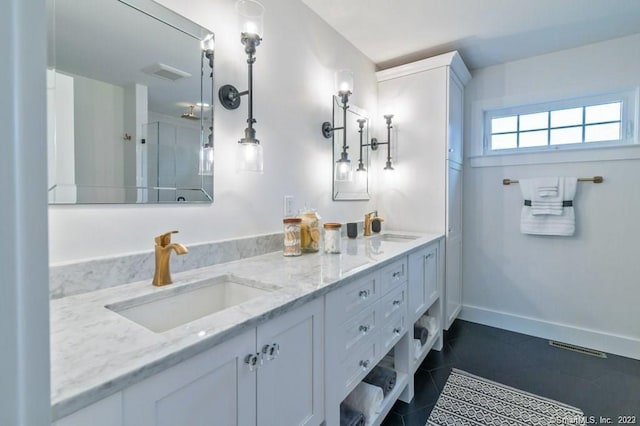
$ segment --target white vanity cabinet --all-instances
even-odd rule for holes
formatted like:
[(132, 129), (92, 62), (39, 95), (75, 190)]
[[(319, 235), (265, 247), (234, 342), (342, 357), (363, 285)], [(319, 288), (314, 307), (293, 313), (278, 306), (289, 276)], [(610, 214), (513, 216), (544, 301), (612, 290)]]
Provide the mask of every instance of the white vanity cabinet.
[[(245, 425), (249, 426), (283, 424), (318, 425), (323, 421), (324, 409), (322, 353), (323, 343), (323, 299), (317, 299), (295, 310), (278, 317), (128, 388), (123, 391), (123, 414), (125, 426), (166, 426)], [(257, 364), (252, 369), (249, 365), (255, 360)]]
[(446, 330), (459, 314), (462, 304), (462, 180), (463, 160), (463, 107), (464, 85), (470, 80), (471, 76), (457, 51), (377, 72), (379, 105), (378, 110), (385, 114), (394, 114), (395, 144), (397, 152), (394, 159), (412, 178), (404, 180), (401, 186), (380, 194), (381, 215), (387, 219), (390, 228), (442, 233), (446, 235), (446, 245), (441, 254), (445, 260), (443, 299), (443, 325)]
[(112, 395), (86, 407), (68, 416), (53, 422), (52, 426), (122, 426), (123, 422), (122, 415), (122, 392), (118, 392)]

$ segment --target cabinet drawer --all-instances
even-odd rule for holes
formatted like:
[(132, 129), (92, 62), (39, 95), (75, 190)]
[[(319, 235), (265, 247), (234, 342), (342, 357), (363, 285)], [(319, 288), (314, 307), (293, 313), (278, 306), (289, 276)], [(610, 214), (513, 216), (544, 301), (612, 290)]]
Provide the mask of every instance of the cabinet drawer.
[(406, 322), (406, 314), (403, 312), (391, 317), (389, 321), (386, 321), (382, 327), (380, 335), (380, 349), (383, 353), (387, 353), (400, 339), (407, 329)]
[(358, 350), (353, 351), (340, 365), (338, 376), (341, 381), (341, 394), (340, 399), (344, 398), (370, 371), (374, 367), (377, 354), (375, 341), (371, 341), (369, 344), (358, 346)]
[(336, 338), (337, 340), (337, 351), (341, 351), (336, 358), (343, 360), (350, 352), (353, 348), (361, 342), (365, 341), (377, 332), (376, 309), (372, 306), (357, 315), (354, 319), (350, 320), (338, 327)]
[(381, 276), (380, 294), (384, 294), (396, 287), (407, 281), (407, 262), (406, 257), (389, 265), (382, 269)]
[(403, 284), (400, 288), (390, 293), (381, 299), (377, 306), (377, 310), (378, 312), (377, 317), (380, 324), (385, 324), (392, 315), (401, 312), (406, 315), (407, 309), (407, 295), (406, 284)]
[(375, 273), (366, 276), (328, 294), (326, 298), (327, 304), (326, 308), (327, 316), (327, 321), (332, 325), (339, 325), (367, 307), (372, 305), (377, 299), (378, 294), (379, 274)]

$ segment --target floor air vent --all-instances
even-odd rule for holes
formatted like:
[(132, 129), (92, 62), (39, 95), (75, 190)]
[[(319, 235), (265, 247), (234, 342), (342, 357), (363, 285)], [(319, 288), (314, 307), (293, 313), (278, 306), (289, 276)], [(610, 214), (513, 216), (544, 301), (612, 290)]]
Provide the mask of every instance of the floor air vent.
[(558, 348), (572, 351), (584, 354), (601, 358), (607, 358), (606, 353), (599, 351), (570, 344), (556, 341), (549, 341), (550, 346)]

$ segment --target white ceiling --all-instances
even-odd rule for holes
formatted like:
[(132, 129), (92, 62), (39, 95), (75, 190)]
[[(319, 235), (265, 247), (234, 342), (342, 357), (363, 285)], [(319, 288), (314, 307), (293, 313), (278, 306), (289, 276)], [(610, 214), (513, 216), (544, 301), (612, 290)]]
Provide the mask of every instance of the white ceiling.
[(640, 0), (301, 0), (382, 69), (454, 50), (459, 50), (469, 68), (473, 69), (619, 37), (640, 32)]

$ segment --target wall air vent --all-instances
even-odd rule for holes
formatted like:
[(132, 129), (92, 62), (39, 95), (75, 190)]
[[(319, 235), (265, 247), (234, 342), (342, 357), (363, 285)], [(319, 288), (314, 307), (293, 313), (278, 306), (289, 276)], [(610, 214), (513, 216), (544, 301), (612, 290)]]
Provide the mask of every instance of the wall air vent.
[(549, 345), (558, 348), (568, 350), (584, 354), (601, 358), (607, 358), (606, 353), (592, 349), (566, 343), (562, 342), (553, 341), (549, 341)]
[(183, 78), (187, 78), (191, 77), (191, 74), (165, 64), (160, 63), (156, 63), (142, 69), (143, 72), (165, 80), (176, 81)]

